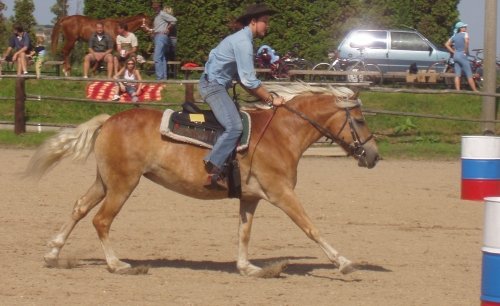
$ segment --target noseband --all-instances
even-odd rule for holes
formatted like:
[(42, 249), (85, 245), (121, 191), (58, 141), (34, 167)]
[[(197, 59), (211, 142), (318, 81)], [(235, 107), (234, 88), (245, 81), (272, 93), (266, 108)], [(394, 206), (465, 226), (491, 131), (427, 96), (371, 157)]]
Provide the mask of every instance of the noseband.
[[(360, 106), (349, 107), (343, 108), (346, 114), (346, 118), (342, 126), (337, 135), (332, 134), (329, 130), (321, 126), (320, 124), (306, 116), (305, 114), (292, 108), (286, 104), (282, 106), (289, 111), (297, 115), (308, 122), (313, 126), (325, 137), (329, 139), (338, 143), (344, 147), (348, 149), (348, 154), (353, 156), (356, 158), (360, 158), (365, 156), (366, 152), (363, 146), (365, 144), (373, 138), (373, 134), (370, 134), (363, 142), (355, 128), (350, 112), (353, 109)], [(349, 126), (351, 135), (354, 141), (350, 144), (341, 139), (340, 136), (341, 133), (348, 124)]]

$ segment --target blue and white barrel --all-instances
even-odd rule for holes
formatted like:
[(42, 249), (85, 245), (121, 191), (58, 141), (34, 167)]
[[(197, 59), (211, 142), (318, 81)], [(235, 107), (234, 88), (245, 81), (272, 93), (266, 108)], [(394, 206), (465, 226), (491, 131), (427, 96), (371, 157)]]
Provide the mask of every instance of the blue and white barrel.
[(462, 169), (461, 192), (461, 198), (467, 200), (478, 200), (483, 201), (484, 197), (500, 196), (500, 137), (492, 136), (462, 136), (462, 155), (461, 161)]
[(482, 266), (481, 300), (483, 306), (500, 306), (500, 197), (487, 197), (483, 200), (485, 201), (484, 216), (484, 228), (482, 253), (483, 251)]

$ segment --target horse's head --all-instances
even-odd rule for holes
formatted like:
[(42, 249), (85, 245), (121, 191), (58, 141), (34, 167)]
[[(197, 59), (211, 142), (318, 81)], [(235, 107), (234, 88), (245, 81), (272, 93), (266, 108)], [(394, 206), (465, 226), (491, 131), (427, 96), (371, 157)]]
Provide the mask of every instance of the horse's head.
[(136, 15), (123, 18), (120, 22), (124, 22), (127, 24), (130, 31), (134, 32), (140, 28), (145, 30), (145, 26), (150, 27), (151, 27), (152, 23), (152, 22), (151, 18), (143, 13), (141, 13)]
[(339, 101), (340, 97), (335, 97), (334, 105), (338, 108), (328, 120), (326, 125), (331, 134), (326, 136), (337, 142), (340, 145), (351, 155), (358, 160), (358, 165), (362, 167), (373, 168), (379, 159), (378, 149), (373, 135), (368, 128), (366, 121), (361, 109), (361, 103), (359, 99), (354, 99)]
[(350, 89), (344, 87), (336, 88), (332, 87), (328, 88), (312, 87), (301, 83), (283, 88), (274, 88), (270, 89), (284, 96), (288, 100), (302, 92), (308, 91), (313, 93), (296, 100), (300, 105), (294, 106), (285, 104), (285, 108), (307, 121), (323, 136), (336, 142), (341, 146), (352, 156), (358, 160), (358, 165), (364, 167), (373, 168), (379, 159), (378, 149), (374, 139), (373, 134), (369, 130), (361, 109), (361, 103)]

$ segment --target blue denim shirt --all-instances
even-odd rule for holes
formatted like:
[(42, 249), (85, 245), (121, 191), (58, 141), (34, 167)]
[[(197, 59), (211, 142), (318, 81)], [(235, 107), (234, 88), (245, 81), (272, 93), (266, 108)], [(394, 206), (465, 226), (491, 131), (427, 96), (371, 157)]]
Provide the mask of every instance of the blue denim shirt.
[(218, 83), (226, 88), (230, 88), (234, 79), (238, 77), (244, 86), (251, 89), (255, 89), (261, 85), (261, 81), (257, 79), (254, 67), (254, 56), (253, 51), (252, 32), (248, 26), (241, 30), (228, 36), (220, 42), (218, 46), (211, 50), (207, 63), (205, 65), (205, 74), (207, 74), (209, 80), (214, 80)]

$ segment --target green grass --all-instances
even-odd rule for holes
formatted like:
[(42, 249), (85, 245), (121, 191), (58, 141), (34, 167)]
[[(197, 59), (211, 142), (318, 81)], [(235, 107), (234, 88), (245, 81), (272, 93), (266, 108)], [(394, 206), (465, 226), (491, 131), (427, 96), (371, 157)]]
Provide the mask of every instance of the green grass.
[[(383, 93), (364, 91), (360, 95), (365, 110), (375, 111), (376, 114), (367, 114), (366, 119), (371, 130), (376, 136), (381, 154), (384, 158), (437, 159), (452, 159), (460, 157), (460, 143), (462, 135), (474, 135), (481, 134), (481, 123), (399, 116), (376, 113), (376, 111), (393, 111), (437, 115), (462, 118), (478, 119), (481, 115), (481, 97), (455, 94), (429, 94)], [(32, 123), (70, 125), (79, 124), (98, 114), (105, 113), (112, 114), (134, 107), (130, 105), (117, 104), (58, 101), (28, 99), (26, 106), (27, 122)], [(26, 81), (26, 91), (29, 96), (52, 96), (85, 99), (85, 82), (80, 82), (45, 80), (31, 80)], [(28, 133), (18, 136), (9, 130), (0, 131), (0, 145), (12, 147), (34, 147), (54, 133)], [(14, 113), (15, 79), (4, 79), (0, 80), (0, 120), (13, 122)], [(184, 86), (168, 84), (162, 94), (162, 103), (174, 103), (180, 105), (184, 99)], [(162, 109), (166, 106), (147, 106)], [(497, 123), (496, 132), (500, 131)]]

